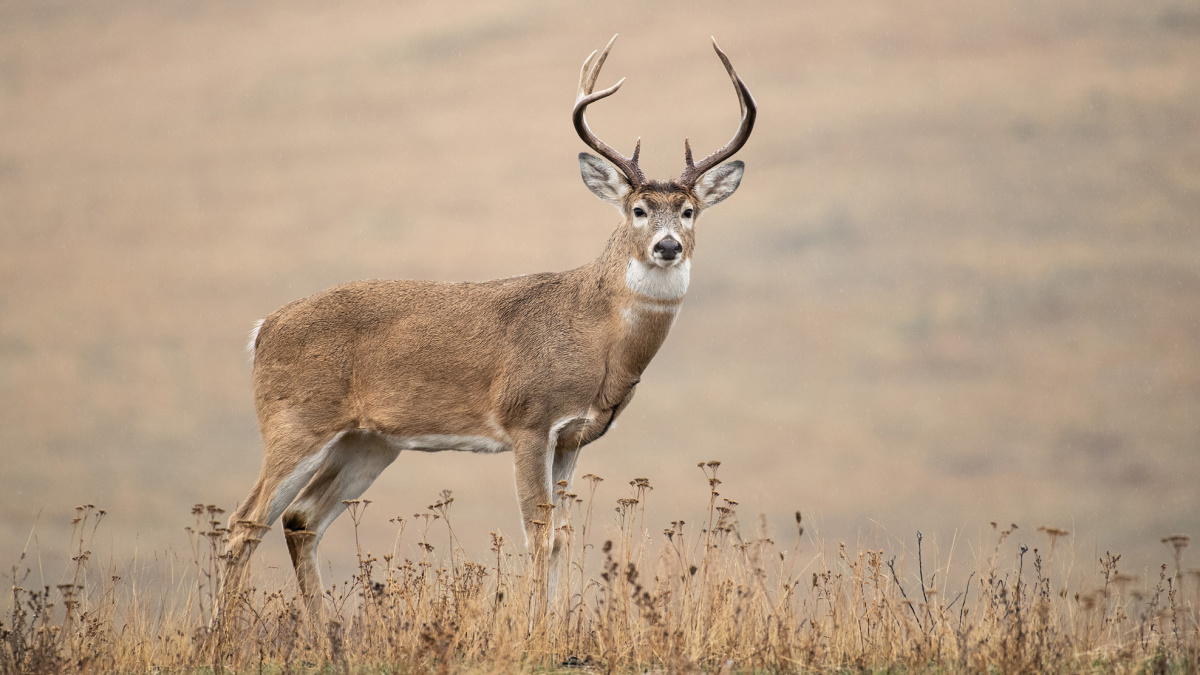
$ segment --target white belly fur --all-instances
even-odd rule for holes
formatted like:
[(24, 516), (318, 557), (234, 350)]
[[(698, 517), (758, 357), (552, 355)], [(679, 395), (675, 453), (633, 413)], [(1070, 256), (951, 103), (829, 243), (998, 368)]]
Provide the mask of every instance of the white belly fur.
[(437, 452), (450, 450), (492, 454), (511, 451), (513, 447), (508, 443), (484, 436), (453, 435), (445, 434), (430, 434), (414, 436), (384, 436), (389, 446), (394, 448), (398, 451), (410, 451)]

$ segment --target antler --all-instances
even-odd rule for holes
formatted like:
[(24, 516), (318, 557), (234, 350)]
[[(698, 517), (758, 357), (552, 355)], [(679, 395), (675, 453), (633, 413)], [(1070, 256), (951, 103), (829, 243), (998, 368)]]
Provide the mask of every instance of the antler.
[(733, 139), (722, 148), (697, 163), (693, 163), (692, 153), (689, 142), (685, 138), (685, 170), (677, 182), (690, 188), (700, 176), (741, 149), (748, 139), (755, 123), (757, 106), (747, 87), (735, 71), (730, 61), (713, 38), (714, 49), (724, 65), (735, 87), (741, 110), (741, 121)]
[(573, 113), (573, 122), (576, 130), (582, 140), (603, 157), (619, 168), (635, 188), (645, 183), (645, 177), (638, 165), (638, 158), (640, 151), (640, 138), (639, 138), (632, 157), (626, 157), (606, 144), (591, 132), (584, 117), (586, 107), (593, 102), (609, 96), (616, 92), (624, 81), (624, 77), (610, 88), (593, 93), (594, 85), (613, 43), (618, 36), (614, 35), (602, 52), (593, 51), (585, 61), (581, 70), (580, 81)]

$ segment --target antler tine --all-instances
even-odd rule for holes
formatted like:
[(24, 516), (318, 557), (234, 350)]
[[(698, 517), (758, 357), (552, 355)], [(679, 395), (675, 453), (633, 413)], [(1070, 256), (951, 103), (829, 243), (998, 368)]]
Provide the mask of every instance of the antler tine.
[(618, 168), (635, 187), (645, 183), (645, 177), (637, 163), (640, 150), (640, 137), (632, 158), (626, 157), (600, 140), (588, 127), (585, 117), (586, 107), (596, 101), (609, 96), (616, 92), (624, 82), (624, 78), (609, 88), (593, 93), (593, 89), (601, 69), (617, 36), (614, 34), (602, 52), (592, 52), (585, 61), (581, 70), (579, 86), (572, 117), (575, 128), (581, 139), (590, 147)]
[[(591, 71), (591, 67), (594, 59), (599, 51), (593, 51), (585, 60), (581, 69), (579, 85), (578, 84), (576, 100), (591, 93), (588, 81), (588, 76)], [(594, 79), (590, 84), (594, 87)]]
[[(593, 51), (585, 61), (581, 72), (579, 88), (577, 95), (577, 99), (592, 93), (596, 81), (600, 71), (606, 59), (617, 36), (615, 33), (602, 52), (597, 51)], [(599, 54), (599, 59), (596, 61), (597, 54)]]
[(733, 155), (744, 146), (750, 135), (756, 119), (757, 106), (748, 88), (737, 74), (730, 61), (713, 37), (713, 46), (729, 75), (736, 91), (741, 111), (741, 120), (738, 128), (730, 142), (698, 163), (693, 163), (692, 154), (689, 142), (685, 138), (685, 170), (679, 180), (680, 184), (691, 186), (701, 176), (711, 168)]

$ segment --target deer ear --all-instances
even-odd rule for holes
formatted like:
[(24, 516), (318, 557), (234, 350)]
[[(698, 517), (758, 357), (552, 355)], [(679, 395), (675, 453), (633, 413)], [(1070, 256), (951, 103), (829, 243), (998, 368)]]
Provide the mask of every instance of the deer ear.
[(579, 160), (580, 168), (584, 184), (599, 198), (615, 206), (619, 209), (623, 208), (623, 197), (632, 189), (629, 181), (609, 163), (589, 153), (579, 153)]
[(722, 201), (732, 195), (740, 184), (744, 170), (744, 162), (738, 160), (722, 164), (706, 172), (695, 185), (695, 192), (707, 208)]

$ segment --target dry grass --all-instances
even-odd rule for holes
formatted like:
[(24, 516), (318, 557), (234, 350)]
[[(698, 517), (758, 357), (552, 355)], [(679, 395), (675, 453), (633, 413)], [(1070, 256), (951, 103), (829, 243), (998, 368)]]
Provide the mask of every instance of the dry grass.
[[(396, 519), (399, 540), (406, 527), (416, 530), (415, 558), (357, 550), (358, 574), (327, 591), (328, 621), (310, 625), (288, 583), (247, 591), (240, 611), (213, 622), (224, 535), (221, 509), (198, 505), (193, 512), (191, 568), (150, 589), (97, 568), (88, 547), (105, 512), (81, 506), (73, 523), (73, 575), (58, 587), (25, 588), (25, 560), (13, 567), (12, 595), (0, 626), (0, 672), (501, 672), (581, 669), (609, 672), (920, 671), (1195, 672), (1200, 651), (1200, 571), (1184, 569), (1187, 536), (1175, 535), (1162, 540), (1174, 550), (1174, 570), (1164, 564), (1156, 578), (1141, 580), (1119, 571), (1120, 555), (1107, 554), (1078, 571), (1067, 554), (1071, 533), (1052, 527), (1037, 528), (1038, 549), (1019, 543), (1013, 529), (994, 527), (992, 541), (981, 542), (970, 564), (935, 559), (917, 533), (915, 556), (873, 548), (828, 547), (805, 533), (800, 512), (786, 545), (738, 519), (736, 503), (719, 494), (718, 461), (700, 464), (709, 485), (707, 519), (700, 523), (675, 522), (652, 537), (643, 512), (652, 486), (644, 479), (630, 480), (631, 491), (617, 501), (613, 527), (602, 537), (597, 490), (602, 478), (583, 475), (583, 495), (567, 494), (570, 543), (549, 612), (542, 606), (546, 566), (517, 551), (524, 549), (493, 533), (492, 559), (466, 560), (452, 528), (450, 494), (411, 519)], [(358, 528), (370, 503), (351, 501), (349, 517)]]

